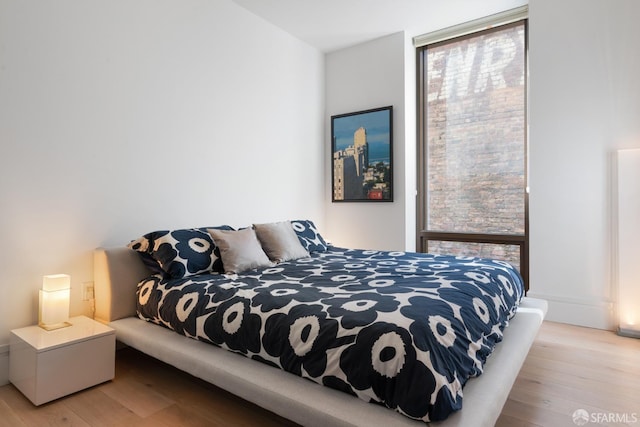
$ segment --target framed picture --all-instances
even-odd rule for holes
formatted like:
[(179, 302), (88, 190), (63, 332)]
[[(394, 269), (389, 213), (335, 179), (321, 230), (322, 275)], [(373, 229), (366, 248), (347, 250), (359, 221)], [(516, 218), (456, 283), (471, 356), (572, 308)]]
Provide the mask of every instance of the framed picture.
[(393, 177), (392, 106), (344, 114), (331, 116), (332, 151), (332, 202), (393, 202)]

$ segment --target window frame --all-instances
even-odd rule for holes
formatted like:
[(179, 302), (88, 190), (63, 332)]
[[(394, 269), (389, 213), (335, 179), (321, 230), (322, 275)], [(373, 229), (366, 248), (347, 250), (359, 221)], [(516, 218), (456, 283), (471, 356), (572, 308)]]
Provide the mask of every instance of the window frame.
[[(526, 16), (490, 25), (485, 25), (484, 30), (469, 32), (469, 25), (461, 25), (465, 29), (458, 32), (458, 36), (443, 37), (431, 37), (432, 41), (425, 43), (419, 42), (430, 39), (429, 35), (416, 37), (414, 41), (416, 49), (417, 145), (417, 174), (416, 221), (416, 248), (418, 252), (428, 252), (428, 244), (429, 240), (438, 241), (447, 241), (467, 243), (479, 243), (513, 245), (519, 247), (520, 257), (520, 273), (523, 277), (525, 292), (529, 291), (529, 146), (528, 123), (528, 93), (529, 83), (528, 60), (528, 20)], [(493, 32), (520, 23), (524, 25), (525, 34), (524, 43), (524, 70), (525, 74), (524, 85), (524, 214), (524, 234), (472, 233), (466, 233), (450, 231), (433, 231), (428, 229), (427, 224), (428, 205), (427, 172), (427, 165), (428, 145), (426, 128), (427, 102), (425, 95), (426, 69), (426, 59), (427, 49)], [(446, 29), (441, 31), (451, 35), (456, 30)], [(486, 23), (491, 17), (481, 21)]]

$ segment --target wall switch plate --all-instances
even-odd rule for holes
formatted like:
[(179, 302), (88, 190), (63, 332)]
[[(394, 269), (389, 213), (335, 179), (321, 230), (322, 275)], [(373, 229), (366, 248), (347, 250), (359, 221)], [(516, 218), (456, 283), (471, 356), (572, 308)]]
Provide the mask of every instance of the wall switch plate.
[(82, 300), (85, 301), (89, 301), (93, 299), (94, 299), (94, 282), (84, 282), (82, 285)]

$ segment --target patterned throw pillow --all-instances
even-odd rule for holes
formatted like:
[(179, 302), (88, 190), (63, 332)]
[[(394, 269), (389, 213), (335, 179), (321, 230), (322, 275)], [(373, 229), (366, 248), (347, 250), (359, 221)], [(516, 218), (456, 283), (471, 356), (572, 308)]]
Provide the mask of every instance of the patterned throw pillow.
[[(141, 254), (142, 261), (149, 267), (151, 263), (149, 256), (154, 260), (163, 272), (176, 279), (208, 272), (222, 272), (223, 268), (219, 251), (206, 228), (153, 231), (127, 245)], [(208, 227), (217, 229), (232, 230), (228, 225), (219, 227)]]
[(151, 273), (153, 275), (158, 275), (156, 274), (165, 275), (166, 274), (158, 262), (153, 257), (148, 251), (150, 244), (147, 234), (129, 243), (127, 247), (136, 251), (140, 258), (143, 263)]
[(322, 237), (316, 228), (313, 222), (309, 220), (293, 220), (291, 223), (293, 228), (302, 244), (308, 252), (325, 252), (328, 248), (328, 244)]

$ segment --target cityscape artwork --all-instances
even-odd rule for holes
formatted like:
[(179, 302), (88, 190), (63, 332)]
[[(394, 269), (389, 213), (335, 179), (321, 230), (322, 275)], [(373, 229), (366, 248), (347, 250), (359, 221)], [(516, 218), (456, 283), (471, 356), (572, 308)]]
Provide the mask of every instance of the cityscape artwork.
[(389, 202), (393, 201), (392, 137), (392, 106), (357, 112), (331, 116), (332, 146), (332, 202), (347, 202), (378, 201)]

